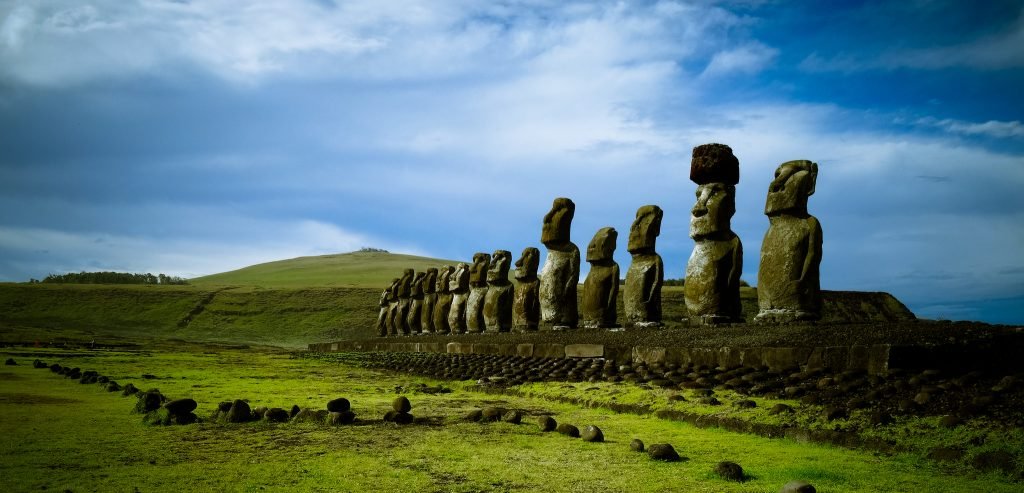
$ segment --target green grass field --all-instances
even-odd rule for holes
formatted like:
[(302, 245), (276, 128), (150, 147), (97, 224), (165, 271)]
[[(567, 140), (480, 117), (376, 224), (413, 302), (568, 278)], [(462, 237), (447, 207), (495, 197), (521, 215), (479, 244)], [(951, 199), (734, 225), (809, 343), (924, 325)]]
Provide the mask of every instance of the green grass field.
[[(0, 356), (15, 358), (20, 365), (0, 368), (0, 491), (607, 491), (775, 492), (790, 479), (806, 479), (825, 492), (932, 491), (1020, 491), (1020, 486), (1002, 476), (940, 466), (910, 454), (887, 456), (778, 439), (768, 439), (713, 429), (700, 429), (678, 422), (557, 403), (540, 397), (517, 397), (480, 393), (468, 382), (446, 382), (360, 368), (342, 363), (293, 358), (279, 351), (230, 350), (216, 347), (162, 344), (134, 351), (98, 351), (7, 348)], [(29, 362), (38, 357), (48, 362), (96, 370), (123, 384), (131, 382), (144, 389), (155, 386), (171, 398), (191, 397), (199, 401), (198, 415), (211, 415), (219, 401), (245, 397), (255, 406), (323, 408), (328, 400), (340, 396), (349, 397), (360, 423), (339, 427), (317, 424), (223, 424), (210, 421), (185, 426), (151, 427), (130, 412), (134, 399), (55, 375), (46, 369), (32, 369)], [(551, 413), (559, 422), (602, 427), (607, 441), (596, 444), (540, 431), (531, 417)], [(529, 416), (522, 425), (466, 423), (461, 419), (469, 410), (491, 405), (523, 410)], [(633, 437), (651, 443), (671, 443), (688, 461), (673, 463), (658, 463), (628, 449)], [(398, 387), (408, 396), (421, 423), (400, 426), (380, 421)], [(740, 463), (750, 478), (744, 483), (726, 482), (711, 471), (721, 459)], [(426, 395), (408, 391), (417, 383), (450, 386), (451, 394)], [(143, 373), (155, 375), (158, 379), (142, 380)], [(559, 384), (545, 384), (555, 393)]]

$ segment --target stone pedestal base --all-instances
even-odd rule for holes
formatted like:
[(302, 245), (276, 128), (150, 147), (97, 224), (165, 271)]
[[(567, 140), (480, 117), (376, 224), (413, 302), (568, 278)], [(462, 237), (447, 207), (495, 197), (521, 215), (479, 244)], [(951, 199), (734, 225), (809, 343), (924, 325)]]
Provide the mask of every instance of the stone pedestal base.
[(755, 317), (753, 322), (757, 324), (783, 324), (797, 322), (812, 322), (820, 319), (820, 313), (789, 309), (766, 309), (760, 311)]

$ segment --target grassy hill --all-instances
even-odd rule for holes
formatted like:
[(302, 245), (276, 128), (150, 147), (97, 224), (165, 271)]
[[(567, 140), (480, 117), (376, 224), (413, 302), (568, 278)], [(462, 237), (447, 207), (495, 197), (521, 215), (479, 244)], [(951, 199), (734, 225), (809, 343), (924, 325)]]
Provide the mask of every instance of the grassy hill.
[(411, 268), (420, 271), (445, 265), (456, 265), (459, 261), (380, 252), (352, 252), (342, 254), (302, 257), (259, 264), (232, 271), (195, 278), (189, 281), (192, 285), (201, 287), (220, 286), (255, 286), (271, 288), (350, 287), (382, 289), (387, 287), (395, 277), (400, 277), (404, 269)]

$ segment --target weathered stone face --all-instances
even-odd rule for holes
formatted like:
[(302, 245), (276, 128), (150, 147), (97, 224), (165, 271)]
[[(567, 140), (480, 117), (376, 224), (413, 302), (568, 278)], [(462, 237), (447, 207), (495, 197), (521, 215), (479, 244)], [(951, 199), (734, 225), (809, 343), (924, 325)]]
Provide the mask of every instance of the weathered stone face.
[(696, 192), (697, 200), (691, 211), (690, 230), (690, 237), (696, 240), (716, 237), (720, 239), (732, 234), (730, 227), (731, 219), (735, 212), (735, 187), (721, 183), (712, 183), (699, 185)]
[(460, 263), (456, 268), (450, 279), (449, 284), (452, 295), (452, 301), (448, 316), (448, 325), (451, 333), (456, 334), (461, 334), (466, 332), (467, 328), (467, 307), (469, 292), (469, 276), (470, 266), (464, 263)]
[(541, 240), (543, 244), (550, 247), (553, 245), (562, 245), (570, 242), (570, 237), (571, 223), (574, 216), (575, 205), (569, 198), (556, 198), (553, 203), (552, 208), (545, 216), (543, 222), (542, 236)]
[(586, 260), (589, 262), (605, 262), (612, 261), (617, 239), (617, 232), (614, 228), (608, 227), (599, 229), (588, 246)]
[(411, 292), (410, 296), (415, 299), (422, 299), (424, 293), (424, 289), (423, 284), (425, 280), (426, 276), (426, 272), (417, 272), (414, 276), (413, 280), (411, 284)]
[(433, 321), (433, 314), (437, 299), (436, 287), (438, 274), (438, 269), (434, 268), (429, 268), (426, 272), (424, 280), (422, 284), (424, 293), (420, 325), (422, 333), (432, 333), (435, 331)]
[(537, 280), (537, 270), (539, 266), (539, 249), (532, 247), (527, 247), (522, 252), (520, 259), (516, 261), (515, 266), (516, 266), (515, 277), (519, 282)]
[(438, 268), (428, 268), (425, 274), (425, 278), (422, 285), (423, 292), (425, 295), (432, 294), (436, 292), (436, 288), (438, 272)]
[(447, 294), (450, 293), (450, 277), (455, 269), (453, 266), (443, 266), (439, 271), (435, 288), (435, 292)]
[(454, 270), (449, 277), (449, 291), (453, 293), (467, 293), (469, 289), (469, 276), (470, 266), (465, 263), (459, 263), (454, 269)]
[(623, 298), (625, 323), (626, 328), (639, 328), (660, 326), (662, 317), (661, 304), (661, 289), (663, 284), (664, 268), (662, 258), (655, 252), (645, 253), (633, 253), (631, 263), (626, 275)]
[(775, 176), (769, 187), (765, 210), (766, 215), (771, 216), (786, 214), (797, 216), (807, 215), (807, 207), (808, 197), (814, 193), (816, 184), (817, 170), (817, 164), (806, 160), (788, 161), (780, 165), (775, 172)]
[(408, 298), (411, 296), (412, 282), (414, 279), (414, 269), (405, 269), (399, 283), (398, 296), (400, 298)]
[(641, 207), (637, 210), (636, 217), (630, 229), (627, 248), (630, 253), (635, 253), (654, 252), (657, 238), (660, 234), (660, 229), (663, 216), (663, 212), (661, 208), (655, 205), (646, 205)]
[(822, 229), (817, 219), (807, 213), (807, 199), (815, 191), (817, 168), (815, 163), (803, 160), (786, 162), (779, 166), (769, 190), (765, 213), (769, 216), (770, 225), (762, 243), (758, 276), (758, 296), (759, 312), (754, 321), (760, 323), (784, 323), (796, 321), (810, 321), (819, 319), (821, 307), (820, 286), (820, 263), (822, 255)]
[(511, 259), (511, 252), (504, 250), (496, 250), (490, 258), (490, 264), (487, 271), (486, 280), (488, 284), (497, 283), (508, 283), (508, 274), (510, 269)]
[(423, 290), (423, 284), (426, 278), (426, 272), (418, 272), (415, 275), (412, 285), (411, 300), (406, 319), (406, 324), (409, 329), (409, 333), (413, 334), (417, 334), (421, 333), (422, 329), (421, 323), (423, 302), (424, 297)]
[(589, 328), (604, 328), (617, 326), (616, 300), (618, 292), (619, 278), (619, 268), (613, 257), (616, 244), (617, 233), (613, 228), (608, 227), (598, 230), (588, 247), (587, 261), (591, 263), (591, 269), (585, 281), (582, 304), (583, 326)]
[(469, 278), (469, 282), (471, 286), (486, 286), (487, 277), (487, 271), (490, 265), (490, 254), (479, 252), (474, 254), (473, 259), (473, 263), (470, 269)]
[(697, 146), (693, 149), (690, 173), (690, 180), (700, 185), (716, 182), (732, 185), (739, 184), (739, 160), (734, 156), (730, 147), (726, 145), (713, 143)]

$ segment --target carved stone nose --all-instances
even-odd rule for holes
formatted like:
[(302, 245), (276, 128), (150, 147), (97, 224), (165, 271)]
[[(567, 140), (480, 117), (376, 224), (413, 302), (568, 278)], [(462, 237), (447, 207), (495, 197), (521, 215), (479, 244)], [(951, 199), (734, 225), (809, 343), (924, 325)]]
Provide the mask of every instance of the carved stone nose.
[(691, 214), (695, 217), (700, 217), (704, 216), (708, 213), (708, 209), (705, 207), (701, 206), (699, 207), (695, 207), (691, 210)]

